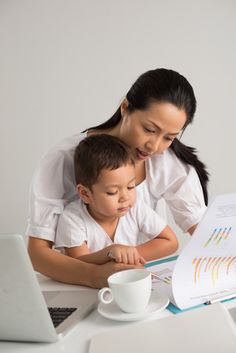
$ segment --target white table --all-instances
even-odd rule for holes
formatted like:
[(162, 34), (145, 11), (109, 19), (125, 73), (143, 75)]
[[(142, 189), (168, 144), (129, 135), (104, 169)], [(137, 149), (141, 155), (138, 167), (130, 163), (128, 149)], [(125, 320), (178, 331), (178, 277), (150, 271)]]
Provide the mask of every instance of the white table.
[[(46, 344), (38, 343), (28, 343), (6, 342), (0, 342), (0, 352), (3, 353), (21, 353), (59, 353), (63, 352), (68, 353), (87, 353), (91, 337), (99, 333), (120, 327), (134, 325), (139, 323), (142, 321), (128, 322), (121, 322), (109, 320), (104, 318), (95, 310), (83, 320), (77, 324), (75, 328), (64, 338), (62, 340), (55, 343)], [(74, 290), (75, 286), (58, 283), (42, 275), (37, 274), (42, 290), (57, 290), (61, 289), (66, 290)], [(155, 313), (149, 317), (146, 321), (157, 319), (172, 315), (168, 310), (163, 310), (165, 311)], [(236, 300), (230, 301), (224, 304), (225, 306), (230, 307), (236, 306)], [(84, 287), (80, 286), (75, 287), (79, 288), (83, 293)]]

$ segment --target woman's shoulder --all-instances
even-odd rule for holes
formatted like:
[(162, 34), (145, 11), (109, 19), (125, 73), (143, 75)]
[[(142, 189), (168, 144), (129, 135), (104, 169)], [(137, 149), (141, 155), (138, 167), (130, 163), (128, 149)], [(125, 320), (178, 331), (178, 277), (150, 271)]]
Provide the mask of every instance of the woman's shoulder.
[(73, 159), (74, 152), (75, 148), (79, 143), (80, 141), (86, 137), (86, 133), (79, 133), (68, 137), (59, 142), (52, 147), (43, 155), (41, 159), (40, 166), (47, 164), (51, 165), (54, 164), (63, 163), (67, 161)]
[(84, 133), (78, 133), (65, 138), (53, 146), (46, 154), (57, 153), (65, 153), (69, 151), (74, 150), (75, 148), (79, 143), (82, 140), (86, 137), (86, 132), (82, 132)]
[(174, 153), (171, 149), (166, 149), (163, 153), (159, 155), (155, 155), (148, 160), (147, 167), (149, 170), (159, 174), (159, 173), (167, 175), (170, 174), (174, 173), (175, 175), (179, 173), (182, 175), (187, 175), (189, 171), (189, 167), (191, 167), (187, 164), (182, 162)]
[[(86, 135), (85, 133), (81, 133), (69, 137), (63, 140), (50, 149), (47, 153), (43, 155), (35, 171), (33, 178), (34, 182), (40, 183), (43, 188), (48, 188), (52, 182), (55, 189), (55, 183), (59, 188), (66, 183), (68, 185), (71, 182), (74, 186), (74, 171), (73, 162), (74, 150), (77, 145)], [(70, 195), (74, 193), (71, 185)], [(56, 180), (54, 179), (56, 174)], [(45, 187), (42, 185), (45, 184)], [(69, 186), (66, 188), (70, 188)], [(64, 185), (63, 188), (64, 191)]]
[(192, 167), (186, 164), (179, 160), (173, 152), (170, 149), (165, 151), (160, 155), (154, 156), (150, 158), (147, 162), (146, 167), (146, 179), (148, 183), (150, 191), (154, 194), (162, 195), (166, 190), (168, 190), (171, 185), (175, 185), (183, 182), (189, 177)]

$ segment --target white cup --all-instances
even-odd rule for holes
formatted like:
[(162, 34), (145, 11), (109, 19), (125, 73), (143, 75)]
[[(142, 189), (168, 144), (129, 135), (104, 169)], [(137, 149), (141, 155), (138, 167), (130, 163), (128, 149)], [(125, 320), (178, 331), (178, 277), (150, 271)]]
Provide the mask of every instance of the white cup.
[(108, 283), (109, 287), (105, 287), (100, 290), (98, 294), (99, 301), (105, 304), (110, 304), (114, 300), (121, 310), (128, 313), (133, 313), (140, 312), (144, 310), (148, 304), (151, 294), (152, 282), (151, 278), (151, 274), (148, 270), (144, 269), (132, 269), (128, 270), (122, 271), (116, 273), (112, 275), (108, 278)]

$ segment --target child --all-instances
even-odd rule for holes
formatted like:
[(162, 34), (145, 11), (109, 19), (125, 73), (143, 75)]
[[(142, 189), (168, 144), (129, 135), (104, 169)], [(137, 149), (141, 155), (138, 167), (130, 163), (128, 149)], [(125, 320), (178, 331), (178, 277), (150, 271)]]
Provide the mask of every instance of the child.
[(67, 255), (93, 264), (103, 264), (108, 261), (113, 260), (127, 264), (142, 265), (147, 261), (169, 255), (177, 250), (178, 244), (175, 234), (158, 215), (153, 209), (140, 200), (136, 201), (135, 178), (135, 164), (129, 147), (117, 138), (110, 135), (98, 134), (87, 137), (81, 141), (75, 150), (74, 159), (75, 178), (80, 199), (72, 202), (66, 206), (59, 219), (56, 236), (55, 248), (64, 248)]

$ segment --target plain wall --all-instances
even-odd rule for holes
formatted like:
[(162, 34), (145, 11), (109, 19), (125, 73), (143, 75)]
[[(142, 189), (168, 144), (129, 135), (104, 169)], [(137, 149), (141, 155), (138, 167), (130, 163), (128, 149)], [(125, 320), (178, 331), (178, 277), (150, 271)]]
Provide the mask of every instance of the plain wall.
[(211, 196), (222, 192), (235, 192), (235, 155), (236, 49), (236, 4), (234, 0), (187, 0), (173, 1), (147, 0), (143, 1), (133, 0), (39, 0), (0, 0), (0, 68), (1, 72), (0, 92), (1, 137), (0, 142), (1, 166), (0, 183), (1, 187), (0, 206), (1, 221), (0, 232), (25, 232), (27, 216), (28, 192), (31, 179), (41, 157), (49, 148), (62, 139), (110, 117), (132, 84), (140, 74), (147, 70), (159, 67), (171, 68), (183, 74), (193, 85), (198, 102), (198, 106), (194, 124), (187, 129), (182, 139), (188, 144), (196, 147), (201, 158), (206, 164), (211, 175), (209, 188)]

